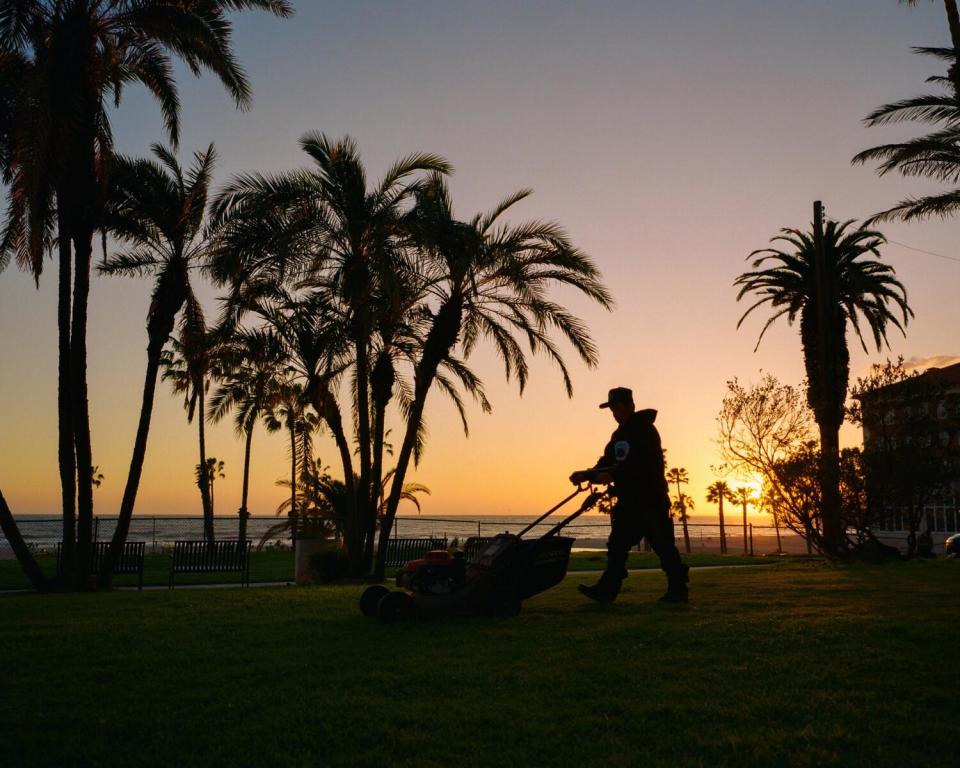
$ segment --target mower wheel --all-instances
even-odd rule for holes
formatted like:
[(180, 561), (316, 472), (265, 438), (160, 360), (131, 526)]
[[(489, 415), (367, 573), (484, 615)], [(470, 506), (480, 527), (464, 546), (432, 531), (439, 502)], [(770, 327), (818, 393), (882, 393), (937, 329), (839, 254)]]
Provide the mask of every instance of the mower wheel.
[(367, 617), (377, 617), (377, 612), (378, 604), (382, 597), (389, 593), (389, 589), (383, 585), (377, 584), (368, 587), (364, 590), (360, 598), (359, 603), (360, 610), (363, 615)]
[(383, 624), (392, 624), (397, 622), (414, 618), (416, 614), (416, 608), (412, 597), (407, 593), (401, 590), (395, 590), (382, 596), (377, 605), (377, 617)]

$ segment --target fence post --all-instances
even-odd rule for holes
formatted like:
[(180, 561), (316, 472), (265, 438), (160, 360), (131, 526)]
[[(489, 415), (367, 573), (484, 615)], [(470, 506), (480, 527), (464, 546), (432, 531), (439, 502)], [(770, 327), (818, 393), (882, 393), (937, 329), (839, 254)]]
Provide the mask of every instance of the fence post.
[(157, 549), (156, 538), (156, 518), (155, 515), (152, 519), (152, 552), (156, 553)]
[(480, 538), (481, 536), (481, 521), (477, 519), (477, 537)]
[(754, 555), (753, 526), (753, 523), (749, 523), (749, 553), (751, 557)]

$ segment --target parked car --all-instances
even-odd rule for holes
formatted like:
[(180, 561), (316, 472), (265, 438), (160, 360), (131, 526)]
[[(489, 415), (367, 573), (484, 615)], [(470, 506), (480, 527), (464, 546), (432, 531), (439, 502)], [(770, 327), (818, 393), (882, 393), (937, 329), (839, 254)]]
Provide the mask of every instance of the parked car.
[(948, 537), (945, 541), (945, 554), (949, 557), (960, 558), (960, 533)]

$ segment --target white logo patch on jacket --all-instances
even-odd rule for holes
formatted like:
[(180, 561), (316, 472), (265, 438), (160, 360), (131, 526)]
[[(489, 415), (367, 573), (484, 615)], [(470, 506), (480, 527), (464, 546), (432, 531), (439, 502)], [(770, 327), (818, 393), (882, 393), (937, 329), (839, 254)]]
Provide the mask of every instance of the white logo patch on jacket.
[(614, 454), (616, 461), (623, 462), (629, 456), (630, 446), (627, 441), (619, 441), (614, 444)]

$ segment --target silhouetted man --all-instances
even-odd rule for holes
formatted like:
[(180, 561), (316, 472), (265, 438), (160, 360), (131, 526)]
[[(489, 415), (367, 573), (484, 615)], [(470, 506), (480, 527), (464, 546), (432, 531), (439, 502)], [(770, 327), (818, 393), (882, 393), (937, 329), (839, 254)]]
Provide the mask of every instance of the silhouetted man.
[(617, 597), (623, 580), (628, 574), (625, 567), (629, 550), (643, 538), (647, 540), (660, 559), (660, 564), (668, 579), (668, 588), (662, 600), (668, 602), (686, 602), (688, 598), (687, 584), (689, 567), (683, 564), (674, 541), (673, 523), (669, 515), (670, 503), (660, 436), (654, 424), (657, 411), (650, 409), (636, 411), (630, 389), (620, 387), (609, 390), (608, 401), (601, 404), (599, 408), (609, 408), (618, 425), (593, 469), (572, 472), (569, 480), (576, 484), (586, 481), (611, 484), (616, 500), (611, 515), (611, 530), (607, 545), (607, 566), (598, 583), (592, 586), (580, 585), (579, 592), (600, 603), (610, 603)]

